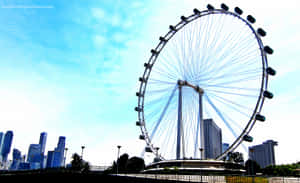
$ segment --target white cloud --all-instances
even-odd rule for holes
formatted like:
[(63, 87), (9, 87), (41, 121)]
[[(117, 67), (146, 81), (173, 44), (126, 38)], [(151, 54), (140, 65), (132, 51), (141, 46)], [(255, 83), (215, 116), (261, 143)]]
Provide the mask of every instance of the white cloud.
[(91, 11), (92, 9), (92, 14), (93, 16), (101, 21), (101, 20), (105, 19), (106, 15), (105, 11), (103, 9), (99, 8), (92, 8)]
[(108, 40), (104, 37), (100, 35), (95, 35), (94, 38), (94, 43), (96, 47), (100, 47), (104, 46), (107, 41)]

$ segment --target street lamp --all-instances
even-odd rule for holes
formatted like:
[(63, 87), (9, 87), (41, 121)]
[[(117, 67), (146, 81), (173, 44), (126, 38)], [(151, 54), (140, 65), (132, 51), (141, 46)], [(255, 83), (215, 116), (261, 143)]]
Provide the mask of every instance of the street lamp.
[(117, 146), (118, 150), (117, 161), (117, 174), (118, 176), (118, 171), (119, 161), (118, 163), (119, 158), (120, 148), (123, 147), (119, 145)]
[(66, 160), (68, 148), (65, 148), (65, 152), (64, 163), (64, 168), (66, 165)]
[(81, 154), (81, 159), (83, 159), (83, 151), (85, 147), (86, 146), (81, 146), (82, 151)]

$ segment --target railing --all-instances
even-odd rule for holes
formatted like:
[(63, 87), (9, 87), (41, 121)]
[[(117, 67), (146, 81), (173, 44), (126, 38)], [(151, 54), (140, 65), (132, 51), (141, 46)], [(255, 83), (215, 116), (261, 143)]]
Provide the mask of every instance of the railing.
[(177, 182), (190, 182), (221, 183), (300, 183), (300, 177), (276, 177), (256, 176), (252, 176), (230, 175), (223, 175), (225, 176), (219, 175), (188, 175), (168, 174), (118, 174), (118, 176), (131, 177), (137, 178), (148, 179), (149, 181), (147, 182), (152, 182), (151, 180), (155, 180), (153, 182), (156, 180), (165, 180)]

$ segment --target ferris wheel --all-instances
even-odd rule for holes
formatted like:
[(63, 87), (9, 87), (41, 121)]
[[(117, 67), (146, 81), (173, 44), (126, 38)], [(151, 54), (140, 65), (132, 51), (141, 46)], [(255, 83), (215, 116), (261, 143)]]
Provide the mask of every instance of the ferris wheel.
[(210, 120), (218, 131), (221, 142), (228, 144), (226, 149), (221, 151), (219, 149), (214, 159), (221, 159), (238, 147), (244, 141), (252, 142), (253, 138), (249, 134), (256, 121), (265, 121), (265, 117), (260, 114), (265, 98), (273, 99), (273, 94), (267, 90), (268, 76), (277, 74), (275, 70), (268, 66), (267, 54), (272, 54), (273, 50), (268, 46), (264, 46), (261, 37), (266, 36), (266, 32), (262, 28), (254, 29), (252, 25), (256, 22), (255, 18), (249, 14), (246, 18), (242, 17), (243, 11), (236, 6), (232, 12), (226, 4), (221, 4), (221, 9), (216, 9), (211, 5), (207, 5), (207, 10), (201, 11), (194, 9), (193, 14), (187, 17), (182, 15), (178, 25), (170, 25), (167, 33), (159, 38), (158, 46), (151, 50), (151, 58), (144, 64), (145, 68), (143, 76), (139, 78), (140, 85), (139, 90), (136, 94), (138, 98), (138, 104), (135, 108), (138, 114), (138, 120), (135, 124), (141, 128), (140, 139), (146, 142), (145, 152), (152, 152), (161, 159), (183, 159), (187, 158), (200, 159), (206, 159), (205, 149), (209, 146), (206, 135), (207, 128), (204, 122)]

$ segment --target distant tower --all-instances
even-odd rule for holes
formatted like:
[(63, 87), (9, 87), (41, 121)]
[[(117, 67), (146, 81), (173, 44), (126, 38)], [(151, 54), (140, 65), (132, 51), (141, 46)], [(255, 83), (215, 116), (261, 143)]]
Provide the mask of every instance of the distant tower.
[(41, 160), (40, 163), (41, 168), (45, 168), (45, 162), (44, 164), (45, 157), (45, 153), (44, 155), (45, 151), (47, 137), (47, 133), (46, 132), (42, 132), (40, 135), (39, 143), (41, 147), (41, 153), (40, 151), (41, 156)]
[(59, 139), (58, 144), (54, 151), (48, 151), (47, 163), (46, 167), (48, 168), (53, 167), (59, 167), (64, 166), (64, 159), (65, 143), (65, 139), (67, 139), (63, 136), (60, 136)]
[(20, 164), (22, 160), (21, 153), (18, 149), (13, 149), (13, 160), (11, 166), (10, 165), (10, 170), (18, 170), (19, 166), (19, 164)]
[(249, 159), (254, 160), (263, 168), (264, 168), (269, 165), (275, 165), (275, 157), (274, 146), (277, 146), (278, 144), (279, 143), (272, 140), (267, 140), (269, 141), (266, 141), (262, 144), (254, 146), (249, 147)]
[(0, 148), (1, 150), (1, 146), (3, 138), (3, 132), (0, 132)]
[(1, 146), (1, 151), (2, 161), (4, 164), (7, 160), (8, 154), (10, 153), (13, 137), (13, 132), (11, 131), (7, 131), (5, 135)]
[(41, 145), (39, 144), (30, 144), (30, 145), (27, 158), (27, 162), (30, 163), (30, 168), (33, 169), (37, 169), (41, 168), (40, 164), (42, 156), (41, 158)]
[(0, 132), (0, 164), (2, 162), (2, 158), (1, 151), (2, 148), (1, 147), (3, 139), (3, 132)]
[(204, 146), (205, 155), (207, 159), (214, 159), (219, 155), (222, 153), (222, 133), (220, 128), (214, 123), (213, 119), (205, 119), (203, 120), (204, 126), (204, 134), (205, 148)]
[(46, 132), (42, 132), (40, 135), (39, 143), (41, 146), (41, 154), (44, 155), (46, 144), (47, 137), (47, 133)]

